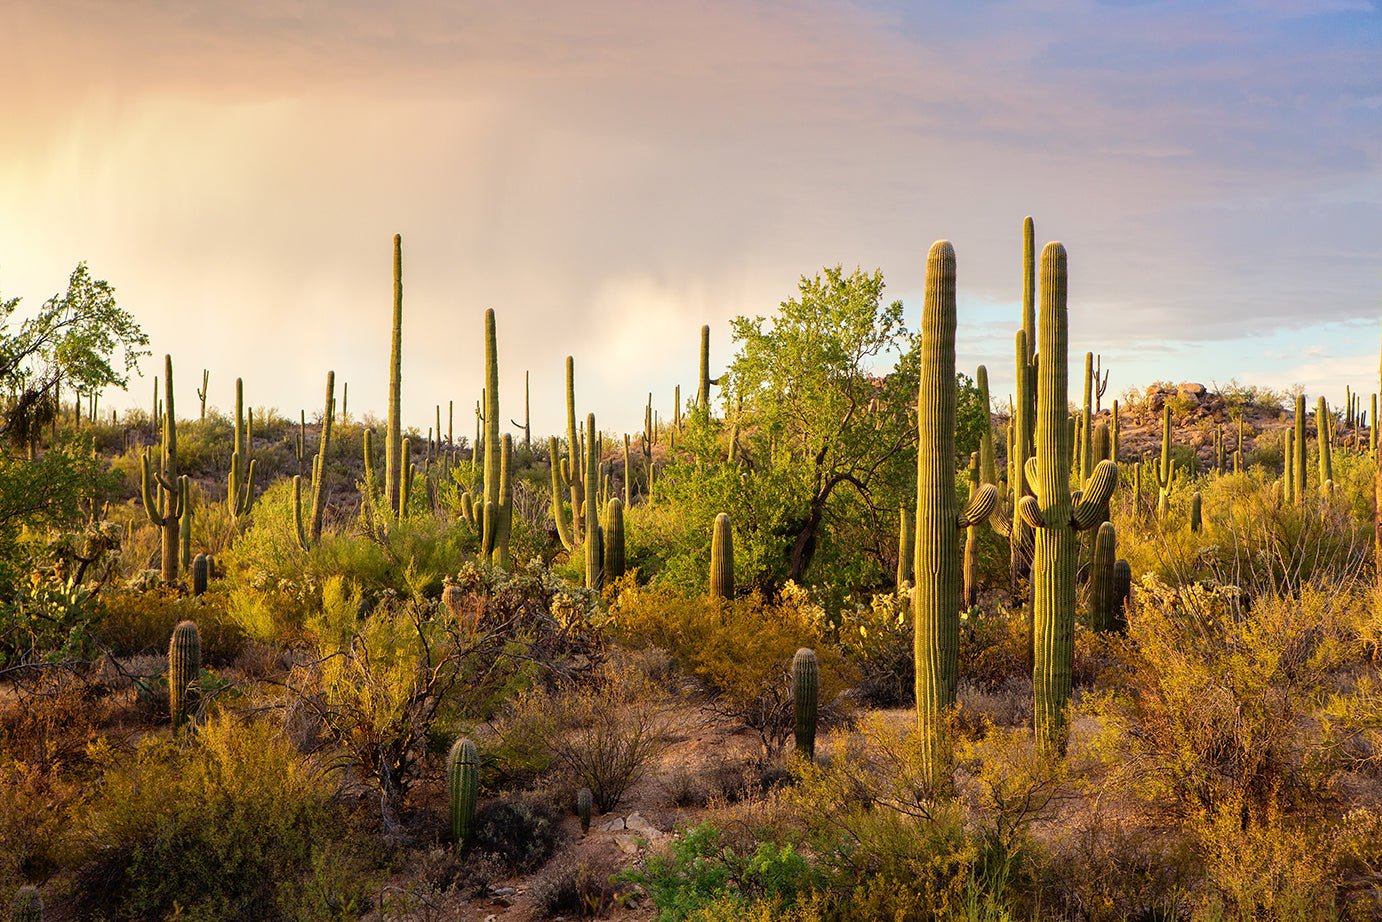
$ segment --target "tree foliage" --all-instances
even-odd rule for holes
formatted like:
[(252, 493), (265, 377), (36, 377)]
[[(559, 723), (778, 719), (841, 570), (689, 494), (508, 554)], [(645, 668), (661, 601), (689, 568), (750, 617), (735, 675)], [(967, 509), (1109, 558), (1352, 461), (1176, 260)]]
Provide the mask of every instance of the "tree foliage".
[(27, 442), (33, 431), (54, 418), (59, 385), (64, 385), (81, 394), (93, 393), (108, 385), (127, 386), (130, 372), (136, 371), (139, 358), (148, 354), (148, 338), (130, 313), (116, 304), (114, 288), (105, 280), (93, 279), (84, 261), (71, 273), (66, 293), (50, 297), (34, 316), (12, 328), (21, 300), (0, 298), (0, 387), (12, 394), (0, 431), (18, 445)]

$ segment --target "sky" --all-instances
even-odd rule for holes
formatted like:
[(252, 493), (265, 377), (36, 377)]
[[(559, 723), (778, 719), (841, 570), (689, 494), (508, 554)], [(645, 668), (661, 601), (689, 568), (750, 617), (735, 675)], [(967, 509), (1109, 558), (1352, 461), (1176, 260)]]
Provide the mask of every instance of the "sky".
[(1341, 400), (1344, 386), (1376, 390), (1382, 290), (1382, 0), (1159, 2), (1124, 0), (974, 0), (952, 3), (591, 0), (579, 3), (322, 0), (0, 0), (0, 294), (36, 308), (84, 259), (149, 332), (154, 356), (127, 396), (107, 394), (104, 407), (145, 406), (164, 353), (174, 356), (178, 407), (190, 407), (207, 368), (213, 406), (232, 407), (234, 377), (244, 377), (248, 402), (292, 416), (320, 408), (325, 371), (350, 384), (349, 411), (383, 414), (387, 396), (392, 234), (404, 237), (404, 420), (426, 431), (438, 403), (456, 402), (457, 429), (468, 433), (483, 380), (483, 310), (497, 311), (503, 415), (522, 420), (524, 372), (530, 372), (534, 433), (556, 432), (564, 420), (564, 356), (575, 356), (578, 406), (612, 431), (640, 429), (646, 395), (668, 417), (675, 384), (694, 394), (700, 325), (712, 325), (712, 373), (731, 357), (730, 318), (770, 314), (821, 266), (879, 268), (914, 328), (919, 322), (925, 255), (932, 240), (950, 238), (958, 255), (960, 371), (987, 363), (996, 399), (1012, 390), (1012, 332), (1020, 322), (1022, 217), (1034, 216), (1038, 242), (1060, 239), (1069, 251), (1072, 368), (1086, 349), (1102, 354), (1113, 394), (1157, 380), (1297, 386)]

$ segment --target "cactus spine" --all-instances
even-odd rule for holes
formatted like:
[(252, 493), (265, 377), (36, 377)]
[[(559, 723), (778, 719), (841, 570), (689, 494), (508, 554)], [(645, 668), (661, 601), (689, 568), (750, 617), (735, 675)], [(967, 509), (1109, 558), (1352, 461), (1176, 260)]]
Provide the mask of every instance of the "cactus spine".
[(1039, 745), (1048, 750), (1063, 751), (1065, 738), (1065, 709), (1071, 696), (1075, 602), (1076, 532), (1097, 524), (1117, 481), (1116, 463), (1104, 460), (1094, 468), (1078, 504), (1071, 503), (1068, 433), (1066, 421), (1068, 337), (1067, 328), (1067, 260), (1064, 246), (1054, 241), (1043, 249), (1041, 267), (1042, 292), (1036, 455), (1028, 464), (1035, 497), (1024, 498), (1019, 511), (1036, 532), (1033, 569), (1034, 649), (1034, 728)]
[(387, 427), (385, 450), (385, 496), (392, 515), (395, 519), (401, 517), (405, 504), (402, 500), (403, 482), (407, 460), (403, 455), (401, 419), (401, 331), (403, 300), (401, 235), (395, 234), (393, 241), (393, 301)]
[(189, 717), (188, 689), (198, 681), (201, 662), (201, 643), (196, 623), (186, 619), (176, 626), (171, 636), (168, 657), (168, 674), (169, 708), (174, 729), (180, 727)]
[(729, 599), (734, 596), (734, 564), (731, 520), (727, 513), (721, 512), (715, 517), (712, 534), (709, 580), (709, 593), (712, 598)]
[(819, 679), (819, 666), (815, 652), (808, 648), (800, 648), (793, 657), (792, 667), (796, 751), (801, 757), (814, 762), (818, 709)]
[(446, 771), (449, 800), (449, 817), (452, 837), (458, 852), (470, 844), (473, 838), (475, 809), (478, 789), (478, 777), (479, 759), (475, 744), (469, 738), (460, 738), (451, 746), (446, 763)]
[(171, 586), (176, 582), (180, 563), (179, 546), (181, 534), (179, 521), (182, 515), (189, 490), (186, 480), (179, 480), (177, 450), (177, 433), (173, 394), (172, 365), (171, 356), (165, 356), (165, 401), (160, 458), (155, 462), (151, 447), (141, 457), (141, 494), (147, 517), (151, 523), (162, 530), (161, 573), (164, 584)]
[(613, 583), (625, 574), (624, 503), (617, 497), (611, 497), (607, 503), (604, 531), (603, 565), (605, 582)]
[(931, 246), (927, 258), (917, 410), (918, 441), (915, 557), (913, 570), (917, 584), (913, 590), (915, 683), (918, 723), (922, 733), (923, 772), (933, 786), (942, 787), (949, 775), (948, 746), (944, 737), (944, 714), (954, 704), (958, 655), (961, 561), (960, 530), (984, 522), (997, 503), (997, 490), (991, 485), (982, 485), (961, 513), (955, 487), (955, 445), (956, 391), (955, 354), (956, 311), (955, 290), (956, 262), (951, 242), (940, 239)]
[(1092, 629), (1098, 631), (1108, 631), (1116, 629), (1118, 618), (1116, 610), (1117, 602), (1115, 580), (1116, 532), (1112, 523), (1105, 522), (1100, 525), (1096, 535), (1089, 582), (1089, 622)]

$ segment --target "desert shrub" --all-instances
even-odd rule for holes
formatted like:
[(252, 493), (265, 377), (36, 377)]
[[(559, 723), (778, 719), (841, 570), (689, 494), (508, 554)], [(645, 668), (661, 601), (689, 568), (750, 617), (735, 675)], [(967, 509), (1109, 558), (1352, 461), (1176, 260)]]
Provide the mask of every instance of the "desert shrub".
[(475, 834), (474, 847), (481, 852), (494, 856), (510, 871), (528, 872), (542, 865), (552, 854), (559, 842), (559, 817), (541, 801), (533, 799), (504, 798), (487, 802), (477, 810), (475, 818)]
[[(1122, 668), (1109, 676), (1117, 681), (1115, 694), (1090, 697), (1092, 712), (1101, 715), (1111, 735), (1113, 758), (1133, 775), (1140, 793), (1184, 810), (1213, 809), (1230, 800), (1259, 810), (1272, 801), (1287, 811), (1323, 795), (1340, 771), (1353, 763), (1318, 724), (1342, 706), (1334, 696), (1346, 681), (1362, 650), (1355, 624), (1372, 597), (1368, 589), (1351, 582), (1304, 585), (1296, 595), (1265, 595), (1247, 602), (1236, 586), (1172, 588), (1149, 577), (1141, 583)], [(1381, 714), (1376, 696), (1353, 696), (1348, 706), (1355, 724), (1376, 728)]]
[(637, 884), (646, 890), (662, 922), (676, 922), (703, 917), (703, 913), (714, 906), (717, 918), (730, 918), (725, 914), (755, 903), (770, 905), (776, 913), (788, 909), (815, 886), (816, 877), (805, 857), (791, 845), (762, 841), (753, 853), (742, 856), (721, 842), (721, 832), (714, 826), (706, 822), (676, 836), (665, 850), (649, 855), (641, 867), (623, 872), (617, 879)]
[(668, 747), (667, 699), (643, 677), (630, 676), (608, 669), (593, 682), (573, 683), (547, 696), (552, 729), (550, 745), (557, 763), (565, 769), (573, 786), (590, 788), (596, 806), (602, 814), (615, 808), (632, 785), (639, 781)]
[(1265, 920), (1269, 922), (1328, 922), (1339, 918), (1339, 837), (1322, 824), (1284, 817), (1271, 801), (1254, 808), (1238, 796), (1232, 796), (1191, 816), (1189, 827), (1199, 847), (1204, 867), (1204, 880), (1193, 896), (1195, 916), (1208, 920)]
[(1028, 826), (1046, 812), (1063, 785), (1060, 765), (1038, 755), (1027, 731), (986, 728), (971, 741), (955, 725), (957, 798), (932, 798), (921, 766), (920, 737), (911, 721), (900, 723), (878, 714), (862, 721), (859, 732), (846, 737), (827, 759), (797, 766), (797, 784), (784, 792), (803, 827), (803, 842), (815, 859), (825, 917), (835, 919), (994, 917), (1014, 907), (1013, 896), (1033, 879), (1036, 862)]
[(95, 633), (114, 655), (129, 656), (151, 652), (166, 653), (173, 628), (184, 619), (197, 622), (201, 637), (203, 662), (225, 663), (237, 656), (246, 641), (244, 631), (227, 609), (227, 596), (218, 589), (194, 598), (172, 591), (160, 589), (144, 592), (121, 590), (108, 591), (101, 596), (97, 606), (98, 620)]
[(898, 707), (914, 701), (914, 661), (911, 599), (907, 591), (873, 595), (868, 606), (860, 604), (841, 608), (836, 631), (838, 642), (847, 659), (855, 668), (859, 677), (856, 693), (861, 704), (877, 707)]
[[(508, 573), (468, 565), (458, 576), (464, 610), (458, 613), (424, 599), (381, 599), (348, 636), (341, 629), (323, 630), (316, 660), (296, 666), (289, 680), (294, 699), (321, 724), (326, 740), (345, 749), (356, 769), (379, 788), (385, 822), (393, 822), (407, 790), (427, 770), (430, 751), (444, 750), (455, 730), (493, 717), (507, 700), (558, 675), (576, 675), (594, 661), (598, 648), (589, 616), (595, 605), (592, 594), (564, 586), (539, 566)], [(348, 616), (351, 598), (348, 592), (338, 602), (337, 629)]]
[[(221, 717), (208, 722), (185, 749), (150, 737), (127, 759), (108, 754), (100, 776), (80, 814), (84, 834), (72, 897), (73, 909), (83, 918), (237, 918), (278, 919), (290, 915), (314, 918), (354, 917), (368, 905), (369, 873), (365, 873), (364, 848), (328, 777), (265, 724)], [(304, 907), (304, 895), (322, 892), (316, 880), (331, 879), (331, 903)]]
[(48, 771), (36, 763), (13, 760), (6, 747), (0, 746), (0, 840), (5, 846), (0, 852), (0, 903), (8, 906), (19, 886), (45, 879), (61, 864), (63, 857), (63, 839), (67, 831), (66, 812), (79, 791), (73, 783), (47, 765)]
[(617, 869), (609, 857), (594, 857), (586, 860), (570, 858), (552, 862), (532, 883), (529, 890), (534, 906), (543, 918), (569, 917), (584, 918), (603, 917), (614, 907), (620, 890), (611, 879)]
[(853, 674), (836, 646), (825, 642), (827, 627), (824, 613), (802, 588), (788, 584), (774, 603), (757, 594), (734, 600), (717, 600), (702, 596), (686, 596), (666, 587), (641, 588), (624, 586), (610, 607), (610, 620), (616, 635), (635, 647), (659, 646), (670, 651), (683, 669), (706, 686), (711, 708), (758, 733), (766, 760), (778, 754), (793, 729), (790, 664), (797, 648), (812, 647), (820, 660), (820, 702), (826, 714)]

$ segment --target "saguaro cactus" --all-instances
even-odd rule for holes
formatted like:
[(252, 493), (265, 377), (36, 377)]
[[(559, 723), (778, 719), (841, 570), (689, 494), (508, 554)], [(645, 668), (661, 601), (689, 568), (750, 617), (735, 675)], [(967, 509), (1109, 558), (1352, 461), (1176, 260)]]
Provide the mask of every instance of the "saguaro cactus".
[(911, 514), (907, 507), (901, 506), (899, 516), (900, 522), (898, 546), (898, 559), (896, 577), (896, 585), (899, 590), (911, 583), (913, 578), (914, 550), (915, 533)]
[(1190, 527), (1193, 532), (1200, 532), (1202, 525), (1202, 497), (1200, 491), (1195, 491), (1192, 495), (1191, 499), (1190, 520)]
[(458, 852), (470, 844), (473, 838), (475, 809), (478, 789), (479, 758), (475, 744), (469, 738), (461, 738), (455, 741), (449, 752), (446, 763), (446, 771), (449, 800), (449, 817), (452, 837)]
[(734, 594), (734, 566), (732, 532), (730, 516), (722, 512), (715, 517), (712, 533), (709, 585), (709, 593), (712, 598), (730, 599)]
[(207, 588), (210, 568), (209, 559), (205, 553), (199, 553), (192, 561), (192, 590), (194, 597), (203, 594)]
[(604, 530), (603, 568), (605, 581), (611, 582), (619, 580), (625, 573), (624, 503), (617, 497), (611, 497), (607, 503)]
[(240, 519), (248, 513), (253, 505), (255, 464), (253, 456), (252, 435), (244, 423), (243, 380), (236, 378), (234, 442), (227, 484), (227, 507), (233, 521), (238, 525)]
[(164, 584), (170, 586), (176, 582), (179, 569), (180, 521), (189, 492), (187, 481), (178, 479), (177, 432), (174, 404), (171, 356), (165, 356), (165, 394), (161, 449), (158, 461), (153, 458), (151, 448), (141, 456), (141, 494), (147, 517), (151, 523), (162, 530), (161, 573)]
[(577, 793), (577, 812), (583, 834), (588, 833), (591, 823), (593, 808), (593, 793), (589, 787), (583, 787)]
[(1320, 396), (1317, 401), (1316, 421), (1317, 427), (1318, 458), (1320, 481), (1320, 492), (1327, 495), (1332, 488), (1333, 477), (1332, 462), (1333, 434), (1333, 419), (1325, 397)]
[(198, 682), (201, 662), (201, 641), (196, 624), (188, 619), (178, 624), (171, 635), (168, 658), (168, 677), (169, 709), (174, 729), (180, 727), (189, 716), (189, 704), (188, 689)]
[(1068, 347), (1067, 316), (1067, 260), (1064, 246), (1054, 241), (1043, 249), (1041, 267), (1040, 353), (1036, 442), (1036, 454), (1028, 463), (1030, 480), (1036, 496), (1023, 498), (1018, 511), (1036, 531), (1032, 581), (1035, 643), (1034, 658), (1034, 720), (1036, 737), (1044, 749), (1063, 750), (1065, 739), (1065, 709), (1071, 696), (1076, 585), (1077, 532), (1097, 524), (1117, 482), (1116, 462), (1102, 461), (1095, 467), (1077, 505), (1072, 501), (1070, 478), (1067, 415)]
[(1117, 609), (1118, 603), (1115, 570), (1116, 560), (1116, 530), (1111, 522), (1103, 522), (1099, 527), (1096, 535), (1089, 581), (1089, 622), (1092, 629), (1098, 631), (1116, 630), (1119, 619)]
[(600, 544), (598, 511), (599, 469), (598, 440), (594, 414), (587, 414), (586, 438), (587, 452), (585, 462), (585, 512), (586, 534), (585, 543), (586, 587), (599, 591), (603, 586), (603, 562)]
[(918, 435), (916, 525), (914, 572), (916, 583), (913, 593), (915, 684), (924, 771), (933, 785), (942, 786), (949, 773), (948, 747), (944, 737), (944, 714), (954, 704), (958, 661), (961, 547), (960, 531), (985, 520), (998, 502), (995, 486), (983, 484), (961, 513), (955, 487), (955, 429), (956, 407), (955, 338), (956, 327), (955, 254), (950, 242), (942, 239), (931, 246), (927, 260), (917, 412)]
[(1169, 510), (1169, 496), (1176, 477), (1176, 469), (1172, 453), (1172, 437), (1171, 410), (1169, 404), (1164, 404), (1163, 409), (1163, 428), (1160, 461), (1156, 474), (1159, 489), (1157, 511), (1159, 519), (1164, 519)]
[(699, 387), (696, 400), (697, 408), (702, 411), (708, 413), (710, 406), (710, 387), (719, 383), (719, 379), (711, 379), (709, 371), (710, 332), (709, 325), (702, 325), (701, 334), (699, 368)]
[(399, 518), (403, 507), (401, 499), (404, 471), (407, 461), (402, 456), (401, 400), (401, 330), (403, 299), (401, 235), (395, 233), (393, 241), (393, 303), (387, 423), (388, 429), (385, 442), (385, 494), (390, 511), (395, 519)]
[[(484, 316), (485, 387), (484, 392), (484, 463), (483, 496), (486, 518), (483, 524), (484, 552), (494, 558), (493, 562), (498, 563), (497, 542), (501, 528), (498, 519), (502, 515), (500, 489), (502, 458), (499, 430), (499, 399), (497, 355), (497, 337), (494, 310), (486, 309)], [(489, 512), (492, 503), (496, 513), (495, 521), (490, 521)], [(502, 554), (507, 560), (507, 547)]]
[(512, 436), (508, 432), (502, 436), (500, 450), (500, 473), (499, 498), (496, 508), (496, 515), (492, 561), (494, 566), (507, 570), (511, 567), (510, 544), (512, 525), (513, 498), (512, 475)]
[(818, 710), (819, 672), (818, 660), (814, 651), (808, 648), (800, 648), (793, 657), (792, 667), (796, 752), (807, 760), (814, 760)]
[(1294, 453), (1292, 465), (1294, 478), (1293, 495), (1295, 503), (1304, 503), (1307, 480), (1307, 461), (1305, 396), (1298, 395), (1295, 402), (1294, 437), (1293, 449)]

